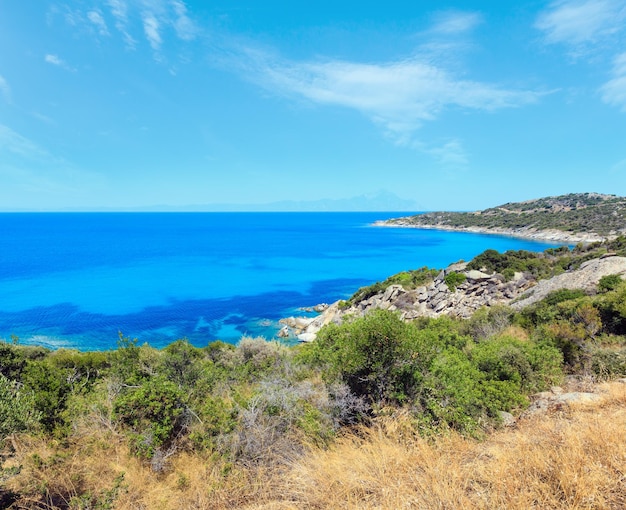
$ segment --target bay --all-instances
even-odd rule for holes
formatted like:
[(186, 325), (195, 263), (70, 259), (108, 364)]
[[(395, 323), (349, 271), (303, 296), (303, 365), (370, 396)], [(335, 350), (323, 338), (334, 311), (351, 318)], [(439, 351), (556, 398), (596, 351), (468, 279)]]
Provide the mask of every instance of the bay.
[(401, 271), (425, 266), (441, 268), (461, 259), (468, 260), (488, 248), (541, 251), (555, 244), (523, 240), (511, 237), (401, 228), (382, 228), (370, 226), (376, 220), (407, 215), (401, 213), (0, 213), (0, 339), (10, 340), (15, 334), (21, 343), (102, 351), (116, 347), (119, 332), (159, 348), (181, 337), (201, 346), (217, 339), (235, 343), (244, 335), (275, 337), (279, 318), (302, 313), (299, 308), (348, 297), (360, 287)]

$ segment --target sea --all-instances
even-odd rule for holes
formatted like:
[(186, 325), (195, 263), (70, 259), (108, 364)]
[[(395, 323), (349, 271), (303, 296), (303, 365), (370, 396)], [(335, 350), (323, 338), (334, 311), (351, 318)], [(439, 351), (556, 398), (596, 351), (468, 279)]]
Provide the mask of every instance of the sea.
[(308, 307), (350, 297), (359, 287), (379, 281), (397, 272), (424, 267), (442, 268), (456, 261), (469, 260), (486, 249), (541, 251), (557, 245), (501, 236), (406, 228), (375, 227), (372, 222), (409, 214), (396, 212), (320, 213), (4, 213), (0, 214), (0, 339), (56, 349), (105, 350), (116, 348), (120, 334), (160, 348), (182, 337), (201, 347), (215, 340), (236, 343), (244, 336), (275, 338), (281, 318), (309, 314)]

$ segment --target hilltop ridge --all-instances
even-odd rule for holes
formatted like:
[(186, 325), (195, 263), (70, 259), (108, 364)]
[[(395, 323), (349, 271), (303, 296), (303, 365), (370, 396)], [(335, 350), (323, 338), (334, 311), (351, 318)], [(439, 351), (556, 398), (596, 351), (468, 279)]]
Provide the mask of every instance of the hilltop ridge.
[(547, 197), (514, 203), (510, 202), (480, 211), (468, 212), (433, 212), (376, 222), (376, 226), (409, 227), (510, 235), (533, 239), (557, 240), (569, 243), (602, 241), (615, 238), (626, 233), (626, 197), (589, 192)]

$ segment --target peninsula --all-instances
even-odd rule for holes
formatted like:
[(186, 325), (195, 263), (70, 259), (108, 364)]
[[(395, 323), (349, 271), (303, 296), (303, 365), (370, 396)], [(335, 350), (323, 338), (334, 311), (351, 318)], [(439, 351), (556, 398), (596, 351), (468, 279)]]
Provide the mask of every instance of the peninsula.
[(508, 203), (476, 212), (433, 212), (375, 222), (376, 226), (421, 228), (504, 235), (508, 235), (530, 239), (560, 241), (567, 243), (585, 243), (609, 240), (626, 233), (626, 197), (594, 193), (575, 193), (565, 195), (541, 198), (515, 203)]

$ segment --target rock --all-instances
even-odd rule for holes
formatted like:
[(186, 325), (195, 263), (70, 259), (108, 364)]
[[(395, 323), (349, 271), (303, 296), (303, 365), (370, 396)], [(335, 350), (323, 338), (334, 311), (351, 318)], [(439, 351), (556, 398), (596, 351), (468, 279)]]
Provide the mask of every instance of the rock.
[(278, 337), (281, 338), (288, 338), (290, 335), (289, 327), (287, 326), (282, 327), (277, 334)]
[(303, 333), (298, 335), (297, 336), (297, 337), (300, 342), (307, 343), (314, 341), (316, 337), (316, 335), (312, 333)]
[(498, 413), (502, 422), (503, 427), (511, 427), (515, 426), (516, 422), (516, 420), (514, 416), (510, 413), (503, 411), (499, 411)]
[(573, 404), (583, 404), (595, 402), (602, 400), (600, 396), (594, 393), (580, 392), (575, 392), (556, 394), (549, 392), (541, 392), (530, 397), (536, 399), (523, 414), (524, 417), (536, 414), (540, 412), (544, 412), (563, 409)]
[(468, 280), (475, 281), (481, 281), (490, 279), (493, 276), (477, 270), (470, 270), (465, 273), (466, 276)]
[(295, 323), (294, 328), (303, 330), (307, 328), (314, 320), (314, 318), (296, 317), (294, 323)]
[(598, 394), (585, 392), (574, 392), (570, 393), (564, 393), (555, 396), (553, 400), (560, 403), (574, 404), (577, 403), (587, 403), (599, 401), (601, 398)]
[(534, 286), (532, 294), (512, 305), (514, 309), (519, 310), (536, 302), (541, 300), (551, 292), (556, 290), (565, 289), (581, 289), (589, 291), (595, 290), (600, 279), (604, 276), (612, 274), (626, 275), (626, 257), (619, 257), (615, 256), (604, 259), (599, 258), (590, 260), (582, 264), (578, 270), (570, 271), (554, 277), (548, 280), (541, 280)]
[(284, 324), (291, 328), (295, 328), (296, 326), (296, 321), (295, 317), (287, 317), (289, 318), (284, 318), (279, 320), (280, 325), (281, 324)]
[[(554, 290), (582, 288), (594, 292), (601, 277), (610, 274), (621, 274), (626, 278), (626, 257), (611, 256), (603, 259), (593, 259), (584, 263), (579, 269), (567, 272), (547, 280), (537, 282), (521, 273), (516, 273), (513, 280), (506, 282), (500, 274), (489, 275), (485, 271), (467, 270), (465, 263), (453, 264), (441, 272), (430, 284), (409, 291), (398, 285), (391, 285), (382, 292), (374, 295), (345, 309), (339, 306), (339, 301), (330, 305), (323, 304), (313, 308), (322, 312), (315, 318), (304, 317), (280, 319), (280, 323), (287, 326), (310, 341), (324, 325), (331, 323), (340, 324), (345, 316), (361, 317), (375, 309), (398, 310), (403, 320), (413, 320), (418, 317), (437, 317), (444, 314), (448, 314), (463, 318), (468, 318), (481, 307), (504, 303), (517, 310), (536, 302)], [(455, 292), (450, 291), (444, 281), (445, 273), (452, 271), (463, 271), (467, 277), (467, 281), (458, 286)], [(547, 396), (538, 395), (535, 402), (546, 400)], [(549, 395), (554, 398), (555, 390)]]

